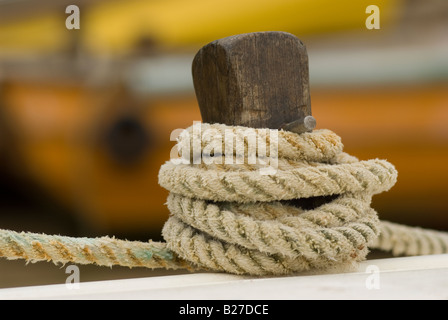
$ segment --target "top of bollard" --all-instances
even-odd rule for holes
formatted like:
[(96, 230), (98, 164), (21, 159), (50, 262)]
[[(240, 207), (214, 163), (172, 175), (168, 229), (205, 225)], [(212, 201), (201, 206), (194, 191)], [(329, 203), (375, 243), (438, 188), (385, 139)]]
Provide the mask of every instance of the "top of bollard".
[(194, 58), (192, 68), (194, 86), (203, 122), (244, 126), (256, 128), (284, 129), (299, 133), (313, 130), (315, 122), (311, 115), (311, 107), (309, 87), (308, 57), (305, 45), (295, 36), (286, 32), (270, 31), (242, 34), (236, 35), (213, 41), (200, 49)]

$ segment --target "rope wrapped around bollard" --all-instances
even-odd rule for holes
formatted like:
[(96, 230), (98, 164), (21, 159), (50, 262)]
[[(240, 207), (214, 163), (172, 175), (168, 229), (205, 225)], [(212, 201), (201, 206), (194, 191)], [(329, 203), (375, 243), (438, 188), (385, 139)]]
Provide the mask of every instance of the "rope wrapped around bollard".
[[(194, 124), (178, 138), (178, 149), (187, 150), (178, 161), (169, 161), (160, 168), (159, 184), (170, 191), (167, 204), (171, 214), (162, 231), (165, 242), (146, 242), (126, 241), (108, 237), (94, 238), (77, 238), (0, 230), (0, 256), (10, 259), (25, 259), (31, 262), (46, 260), (61, 263), (95, 264), (107, 266), (118, 265), (132, 267), (202, 270), (254, 275), (274, 275), (293, 274), (308, 270), (346, 269), (365, 259), (370, 248), (387, 250), (396, 255), (414, 255), (448, 253), (448, 234), (379, 220), (377, 213), (370, 207), (372, 196), (390, 189), (397, 181), (397, 172), (392, 164), (384, 160), (360, 161), (344, 152), (340, 137), (328, 130), (319, 130), (298, 134), (282, 130), (260, 129), (204, 123), (197, 135)], [(267, 142), (264, 148), (251, 150), (248, 137)], [(260, 160), (275, 159), (275, 167), (268, 161), (249, 162), (251, 155)], [(274, 172), (262, 172), (268, 163)], [(230, 164), (224, 160), (234, 159)]]

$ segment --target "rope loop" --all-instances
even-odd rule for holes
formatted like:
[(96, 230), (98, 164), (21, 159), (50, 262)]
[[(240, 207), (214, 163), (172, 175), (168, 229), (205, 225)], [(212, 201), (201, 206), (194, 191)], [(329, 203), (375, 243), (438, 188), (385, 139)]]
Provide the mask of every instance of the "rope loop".
[[(183, 162), (168, 162), (161, 167), (159, 174), (159, 184), (170, 191), (167, 203), (171, 214), (163, 229), (163, 235), (168, 247), (184, 259), (202, 268), (239, 274), (284, 274), (311, 269), (345, 266), (364, 259), (368, 252), (368, 247), (379, 236), (380, 222), (376, 213), (370, 206), (372, 195), (391, 189), (397, 179), (397, 173), (393, 165), (383, 160), (360, 161), (344, 153), (340, 137), (328, 130), (318, 130), (300, 135), (280, 130), (254, 129), (216, 124), (202, 124), (201, 128), (190, 127), (177, 140)], [(257, 156), (261, 156), (263, 161), (250, 163), (251, 142), (256, 141), (257, 148), (251, 151)], [(274, 161), (277, 166), (272, 174), (263, 174), (260, 170), (263, 165), (271, 166)], [(312, 202), (318, 198), (324, 203), (308, 209), (303, 209), (303, 203)], [(266, 164), (266, 158), (276, 160)], [(237, 164), (236, 159), (246, 160)]]
[(347, 270), (366, 258), (369, 248), (391, 251), (395, 256), (448, 253), (448, 233), (400, 225), (379, 220), (377, 213), (370, 206), (373, 195), (389, 190), (397, 181), (397, 172), (392, 164), (380, 159), (362, 161), (344, 152), (340, 137), (328, 130), (318, 130), (300, 135), (280, 130), (258, 129), (212, 124), (196, 123), (181, 134), (177, 144), (181, 157), (169, 161), (159, 169), (159, 184), (170, 191), (167, 202), (171, 214), (162, 231), (165, 242), (149, 242), (126, 241), (108, 237), (92, 238), (80, 238), (0, 230), (0, 257), (59, 263), (97, 264), (103, 266), (117, 266), (196, 270), (201, 269), (238, 274), (263, 275), (283, 275), (309, 270)]

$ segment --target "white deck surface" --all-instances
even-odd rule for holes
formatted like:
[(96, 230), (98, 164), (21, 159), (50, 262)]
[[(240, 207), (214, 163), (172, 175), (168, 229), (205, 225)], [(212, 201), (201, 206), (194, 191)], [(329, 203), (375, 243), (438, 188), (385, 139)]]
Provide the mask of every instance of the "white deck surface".
[(333, 299), (448, 299), (448, 255), (439, 255), (371, 260), (361, 263), (357, 271), (348, 273), (308, 275), (264, 278), (247, 277), (224, 274), (210, 273), (203, 273), (120, 280), (89, 282), (81, 282), (78, 289), (68, 289), (66, 284), (0, 289), (0, 300), (11, 299), (91, 299), (99, 300), (110, 299), (154, 299), (173, 300), (184, 299), (189, 300), (242, 299), (246, 300)]

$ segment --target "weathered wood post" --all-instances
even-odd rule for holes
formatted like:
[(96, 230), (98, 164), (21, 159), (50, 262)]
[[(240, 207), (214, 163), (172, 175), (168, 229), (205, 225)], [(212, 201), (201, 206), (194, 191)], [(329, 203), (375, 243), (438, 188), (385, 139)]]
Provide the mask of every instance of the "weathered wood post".
[(198, 51), (194, 59), (192, 69), (194, 86), (203, 122), (245, 126), (256, 128), (285, 129), (293, 132), (300, 133), (313, 130), (316, 124), (315, 120), (311, 115), (311, 108), (309, 86), (308, 58), (305, 46), (298, 38), (291, 34), (284, 32), (257, 32), (232, 36), (211, 42)]

